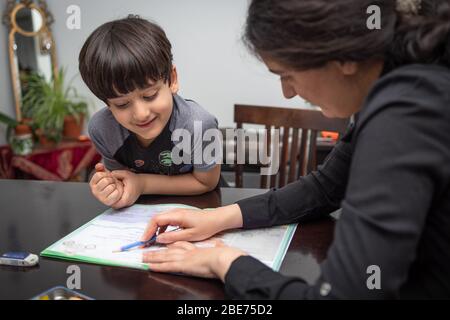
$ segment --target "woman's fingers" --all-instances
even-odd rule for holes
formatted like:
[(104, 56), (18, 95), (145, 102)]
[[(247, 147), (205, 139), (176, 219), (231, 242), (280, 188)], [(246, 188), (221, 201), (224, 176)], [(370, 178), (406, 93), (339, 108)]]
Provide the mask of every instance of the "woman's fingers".
[(166, 244), (178, 241), (196, 241), (205, 239), (215, 233), (214, 230), (209, 230), (208, 226), (209, 222), (207, 215), (205, 215), (203, 211), (199, 210), (176, 209), (156, 215), (151, 219), (140, 241), (147, 241), (153, 236), (158, 228), (162, 228), (168, 226), (177, 226), (183, 229), (180, 231), (160, 233), (157, 238), (157, 242)]
[(150, 239), (155, 234), (158, 227), (166, 227), (170, 225), (180, 225), (181, 220), (182, 220), (179, 213), (180, 209), (174, 209), (154, 216), (149, 222), (141, 238), (141, 241), (146, 241)]
[(222, 241), (224, 240), (219, 239), (215, 239), (214, 241), (215, 247), (224, 247), (227, 245)]
[(185, 250), (179, 249), (168, 249), (166, 250), (161, 250), (148, 252), (143, 254), (143, 262), (150, 263), (159, 263), (175, 261), (180, 261), (184, 259), (184, 256)]
[(147, 241), (151, 239), (156, 232), (158, 225), (156, 221), (152, 218), (147, 225), (145, 230), (142, 236), (141, 237), (140, 241)]
[(183, 273), (183, 266), (182, 262), (177, 261), (175, 262), (153, 263), (148, 263), (148, 265), (151, 271), (155, 272), (170, 273)]
[(193, 244), (189, 242), (185, 241), (180, 241), (167, 245), (168, 248), (181, 248), (187, 250), (191, 250), (196, 248), (197, 247)]
[(195, 247), (194, 245), (186, 242), (177, 242), (168, 249), (155, 252), (149, 253), (143, 257), (143, 262), (147, 263), (151, 271), (162, 272), (173, 272), (186, 274), (201, 277), (212, 278), (217, 276), (213, 269), (213, 264), (216, 259), (216, 255), (219, 254), (219, 250), (225, 250), (216, 248), (210, 249), (203, 249)]
[(157, 236), (163, 233), (167, 230), (168, 226), (162, 226), (157, 230), (157, 234), (156, 234)]
[(158, 243), (167, 244), (176, 242), (181, 241), (194, 241), (192, 229), (185, 229), (181, 230), (172, 232), (166, 232), (157, 236), (156, 240)]

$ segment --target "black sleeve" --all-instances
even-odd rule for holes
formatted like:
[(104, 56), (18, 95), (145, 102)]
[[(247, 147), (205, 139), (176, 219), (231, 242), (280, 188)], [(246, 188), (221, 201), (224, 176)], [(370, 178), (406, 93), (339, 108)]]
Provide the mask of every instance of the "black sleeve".
[[(327, 258), (321, 265), (321, 277), (314, 286), (309, 286), (300, 279), (281, 276), (251, 257), (242, 257), (233, 262), (226, 276), (226, 292), (232, 298), (273, 299), (342, 298), (346, 299), (397, 298), (408, 278), (408, 273), (416, 257), (418, 245), (428, 213), (433, 207), (433, 199), (449, 186), (448, 175), (445, 170), (450, 160), (449, 112), (446, 106), (440, 109), (432, 106), (438, 105), (430, 93), (396, 88), (396, 83), (389, 83), (389, 89), (377, 87), (379, 98), (372, 102), (377, 106), (368, 111), (360, 120), (354, 132), (356, 139), (346, 196), (342, 204), (342, 215), (337, 224), (333, 243), (328, 251)], [(286, 221), (287, 209), (270, 211), (263, 209), (264, 221)], [(374, 284), (372, 276), (376, 272), (380, 275), (380, 289), (369, 289), (368, 282)], [(289, 212), (302, 193), (290, 193), (292, 199), (282, 198), (290, 203)], [(275, 208), (280, 207), (281, 190), (277, 192)], [(282, 219), (272, 218), (273, 211), (283, 215)], [(417, 85), (421, 82), (414, 76), (412, 82)], [(385, 101), (389, 97), (395, 97), (395, 101)]]
[(320, 218), (338, 209), (345, 193), (352, 151), (349, 141), (353, 130), (353, 125), (351, 125), (346, 133), (327, 157), (323, 165), (319, 166), (318, 170), (280, 189), (273, 189), (262, 195), (241, 200), (237, 202), (242, 212), (243, 218), (243, 228), (247, 229), (301, 222), (305, 222), (309, 220)]

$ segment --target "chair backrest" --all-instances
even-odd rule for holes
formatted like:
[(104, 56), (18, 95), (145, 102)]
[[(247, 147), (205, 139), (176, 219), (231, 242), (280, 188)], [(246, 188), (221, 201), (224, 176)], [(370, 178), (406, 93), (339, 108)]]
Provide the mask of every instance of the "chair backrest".
[[(260, 184), (260, 188), (275, 187), (281, 187), (296, 180), (301, 176), (305, 175), (311, 171), (316, 169), (317, 165), (316, 157), (317, 151), (317, 136), (319, 131), (327, 131), (336, 132), (340, 134), (344, 133), (348, 124), (348, 119), (334, 119), (326, 118), (320, 111), (314, 110), (271, 107), (247, 105), (236, 104), (234, 107), (234, 119), (238, 129), (242, 129), (244, 124), (251, 124), (264, 125), (268, 133), (272, 132), (272, 129), (278, 129), (280, 133), (280, 157), (278, 173), (270, 176), (261, 175)], [(235, 164), (235, 183), (238, 188), (243, 186), (243, 164)], [(266, 134), (266, 147), (271, 145), (271, 134)], [(236, 142), (235, 155), (239, 147)]]

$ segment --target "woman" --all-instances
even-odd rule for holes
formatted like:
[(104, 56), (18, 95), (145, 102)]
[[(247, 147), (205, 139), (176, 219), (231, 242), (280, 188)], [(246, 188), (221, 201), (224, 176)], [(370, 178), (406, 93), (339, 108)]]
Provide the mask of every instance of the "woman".
[[(270, 71), (280, 76), (283, 93), (287, 99), (298, 95), (321, 108), (324, 114), (331, 117), (347, 117), (355, 115), (356, 120), (319, 170), (283, 188), (207, 212), (180, 210), (161, 215), (151, 220), (143, 238), (147, 239), (159, 228), (170, 224), (184, 227), (182, 232), (161, 234), (157, 240), (162, 243), (172, 243), (166, 251), (147, 254), (144, 258), (152, 270), (162, 272), (179, 272), (204, 277), (217, 277), (224, 281), (227, 294), (233, 298), (307, 299), (314, 298), (450, 298), (450, 142), (450, 3), (446, 0), (338, 0), (253, 0), (249, 8), (245, 38), (251, 49), (267, 66)], [(256, 228), (291, 223), (301, 223), (327, 215), (341, 205), (343, 214), (336, 225), (335, 238), (321, 267), (321, 276), (315, 285), (309, 286), (301, 279), (282, 276), (239, 250), (227, 247), (199, 248), (188, 242), (205, 239), (223, 230), (235, 228)], [(381, 269), (381, 289), (368, 290), (366, 268), (376, 264)], [(373, 3), (381, 9), (381, 29), (370, 30), (367, 26), (367, 8)]]

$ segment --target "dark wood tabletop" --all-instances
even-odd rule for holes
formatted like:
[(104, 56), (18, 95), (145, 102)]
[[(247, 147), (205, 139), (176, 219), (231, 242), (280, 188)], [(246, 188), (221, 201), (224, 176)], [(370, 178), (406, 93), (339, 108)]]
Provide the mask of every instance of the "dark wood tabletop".
[[(0, 299), (28, 299), (55, 286), (65, 286), (67, 279), (70, 275), (66, 273), (68, 266), (76, 264), (81, 268), (81, 290), (76, 290), (95, 299), (226, 299), (222, 284), (219, 280), (201, 279), (179, 275), (161, 274), (132, 269), (77, 263), (40, 257), (40, 264), (30, 269), (0, 266)], [(15, 180), (0, 180), (0, 252), (25, 251), (38, 254), (47, 247), (87, 222), (107, 209), (92, 196), (87, 183), (54, 182)], [(327, 250), (333, 238), (334, 222), (332, 218), (307, 224), (298, 227), (280, 270), (281, 274), (301, 277), (309, 283), (313, 283), (319, 275), (319, 263), (325, 258)], [(204, 195), (192, 197), (166, 196), (144, 196), (139, 199), (139, 203), (147, 204), (168, 203), (180, 203), (205, 208), (231, 204), (238, 200), (266, 192), (259, 189), (246, 189), (222, 188)]]

